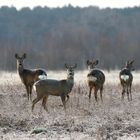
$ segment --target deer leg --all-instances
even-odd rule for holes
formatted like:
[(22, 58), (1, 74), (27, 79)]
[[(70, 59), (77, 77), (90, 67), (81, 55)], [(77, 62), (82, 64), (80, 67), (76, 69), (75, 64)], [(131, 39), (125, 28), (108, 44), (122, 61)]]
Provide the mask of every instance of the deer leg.
[(35, 98), (32, 103), (32, 113), (35, 105), (35, 104), (43, 98), (42, 96)]
[(130, 101), (129, 94), (129, 90), (127, 85), (127, 95), (128, 101)]
[(66, 96), (65, 95), (61, 95), (61, 99), (64, 107), (65, 110), (66, 108), (66, 100), (65, 102)]
[(122, 94), (122, 100), (124, 100), (125, 89), (123, 85)]
[(102, 86), (100, 89), (100, 96), (102, 103), (103, 101), (102, 96), (103, 88)]
[(132, 84), (130, 84), (130, 99), (132, 102), (132, 95), (131, 90)]
[(98, 101), (97, 95), (98, 89), (95, 88), (94, 93), (95, 99), (97, 103)]
[(89, 93), (89, 102), (90, 102), (92, 89), (90, 86)]
[(25, 85), (26, 90), (28, 99), (29, 101), (29, 86)]
[(69, 99), (69, 95), (67, 95), (67, 98), (66, 103)]
[(33, 85), (30, 85), (29, 88), (29, 94), (31, 102), (32, 100), (32, 95), (31, 97), (32, 91), (32, 89)]
[(45, 110), (48, 111), (46, 104), (48, 97), (49, 96), (44, 96), (46, 97), (43, 97), (42, 105)]

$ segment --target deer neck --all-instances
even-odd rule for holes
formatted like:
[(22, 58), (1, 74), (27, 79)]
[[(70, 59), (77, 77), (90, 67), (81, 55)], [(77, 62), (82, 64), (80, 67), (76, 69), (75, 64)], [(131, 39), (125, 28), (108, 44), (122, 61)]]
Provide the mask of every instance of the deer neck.
[(74, 78), (70, 76), (68, 76), (67, 79), (67, 85), (69, 88), (68, 87), (69, 91), (70, 93), (72, 89), (74, 84)]
[(74, 81), (74, 77), (72, 76), (67, 76), (67, 81), (68, 83), (73, 85)]
[(17, 65), (17, 70), (20, 76), (21, 75), (22, 75), (24, 69), (23, 65)]
[(131, 72), (131, 69), (127, 67), (124, 68), (128, 70)]
[(89, 73), (95, 69), (97, 68), (95, 66), (94, 68), (90, 68), (88, 69)]

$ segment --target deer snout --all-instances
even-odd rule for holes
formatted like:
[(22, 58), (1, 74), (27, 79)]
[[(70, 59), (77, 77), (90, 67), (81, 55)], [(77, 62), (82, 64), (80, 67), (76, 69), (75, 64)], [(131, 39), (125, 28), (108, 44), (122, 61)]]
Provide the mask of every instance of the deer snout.
[(72, 72), (68, 73), (68, 77), (71, 78), (75, 77), (74, 76), (74, 74), (75, 73)]
[(19, 67), (23, 67), (23, 64), (22, 63), (18, 63)]
[(23, 65), (22, 62), (22, 61), (18, 61), (17, 63), (20, 67), (21, 66)]
[(72, 72), (70, 72), (69, 75), (72, 76), (75, 74)]
[(135, 71), (135, 68), (132, 68), (131, 71)]

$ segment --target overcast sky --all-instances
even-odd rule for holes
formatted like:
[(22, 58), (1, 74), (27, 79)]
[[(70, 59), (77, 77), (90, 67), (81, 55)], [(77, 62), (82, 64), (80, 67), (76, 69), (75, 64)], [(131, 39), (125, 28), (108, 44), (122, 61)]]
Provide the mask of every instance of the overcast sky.
[(109, 7), (114, 8), (120, 8), (129, 7), (140, 6), (140, 0), (0, 0), (0, 6), (2, 6), (6, 5), (10, 7), (13, 6), (17, 8), (18, 9), (19, 9), (23, 7), (28, 7), (32, 8), (39, 5), (45, 7), (43, 6), (54, 7), (60, 7), (65, 6), (69, 4), (73, 5), (74, 6), (86, 7), (91, 5), (94, 6), (99, 6), (101, 8)]

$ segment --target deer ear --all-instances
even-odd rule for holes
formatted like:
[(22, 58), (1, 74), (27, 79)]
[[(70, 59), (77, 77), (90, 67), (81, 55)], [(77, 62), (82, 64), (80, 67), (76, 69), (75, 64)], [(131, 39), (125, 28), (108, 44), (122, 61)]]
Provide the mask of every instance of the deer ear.
[(76, 64), (72, 67), (75, 68), (77, 67), (77, 64)]
[(88, 60), (87, 61), (87, 65), (90, 65), (91, 62)]
[(135, 63), (134, 62), (134, 60), (132, 60), (128, 63), (131, 64)]
[(126, 66), (129, 65), (129, 61), (126, 61)]
[(99, 60), (96, 60), (92, 62), (94, 63), (92, 64), (97, 65), (99, 62)]
[(26, 53), (24, 53), (22, 57), (24, 60), (26, 57)]
[(17, 59), (19, 58), (19, 57), (17, 53), (15, 55), (16, 60)]
[(67, 64), (63, 65), (66, 67), (64, 68), (68, 68)]

